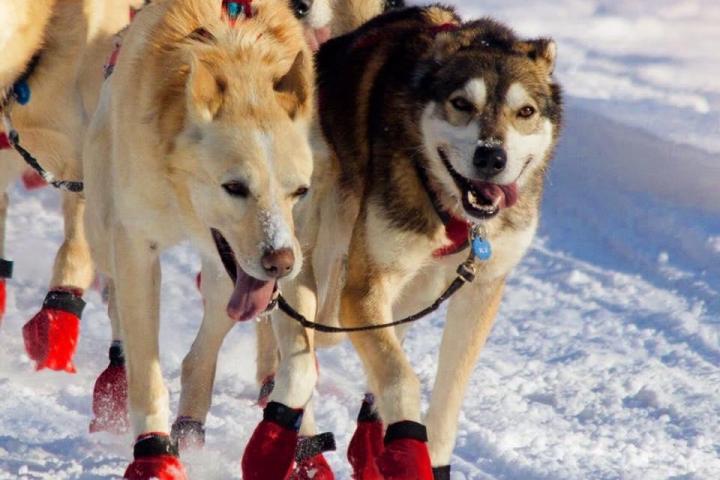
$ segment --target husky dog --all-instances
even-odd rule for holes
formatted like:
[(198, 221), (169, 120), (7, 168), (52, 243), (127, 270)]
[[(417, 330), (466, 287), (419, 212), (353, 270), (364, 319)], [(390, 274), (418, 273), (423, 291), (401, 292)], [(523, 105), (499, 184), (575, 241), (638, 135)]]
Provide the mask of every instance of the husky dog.
[[(5, 52), (0, 60), (1, 91), (11, 83), (24, 88), (27, 103), (11, 102), (5, 112), (20, 135), (21, 144), (35, 155), (47, 170), (64, 179), (78, 180), (81, 172), (80, 153), (88, 119), (95, 107), (103, 79), (102, 65), (113, 48), (113, 35), (128, 24), (130, 7), (137, 4), (139, 0), (125, 0), (110, 2), (103, 0), (68, 0), (59, 2), (14, 2), (12, 14), (1, 24), (19, 27), (9, 38), (5, 38), (6, 30), (0, 32), (0, 44)], [(41, 310), (23, 329), (27, 351), (39, 368), (73, 371), (72, 357), (77, 339), (80, 312), (84, 303), (80, 297), (93, 280), (93, 268), (82, 224), (84, 200), (81, 194), (63, 193), (62, 198), (65, 227), (65, 238), (56, 256), (49, 293)], [(0, 245), (4, 240), (7, 198), (5, 192), (8, 187), (27, 167), (21, 158), (9, 145), (6, 132), (0, 126), (0, 189), (3, 198), (0, 207)], [(15, 54), (23, 51), (32, 57), (21, 70), (5, 63), (15, 59)], [(5, 17), (4, 7), (0, 7), (0, 16)]]
[[(472, 368), (489, 333), (501, 301), (505, 279), (527, 251), (537, 227), (545, 173), (557, 140), (561, 121), (561, 90), (551, 77), (556, 58), (556, 44), (548, 39), (522, 40), (505, 26), (487, 18), (463, 23), (445, 6), (406, 9), (379, 17), (353, 33), (328, 41), (317, 57), (320, 115), (328, 156), (316, 156), (312, 191), (297, 213), (302, 245), (309, 245), (305, 267), (294, 280), (282, 282), (283, 297), (305, 317), (327, 325), (362, 327), (388, 323), (422, 310), (438, 298), (456, 276), (456, 268), (468, 258), (467, 243), (471, 230), (482, 246), (492, 245), (492, 256), (484, 261), (474, 258), (475, 279), (450, 299), (439, 357), (438, 371), (428, 412), (423, 418), (420, 407), (420, 384), (401, 346), (403, 328), (353, 332), (349, 336), (366, 369), (369, 387), (377, 402), (365, 401), (348, 453), (356, 478), (406, 480), (448, 479), (460, 406)], [(292, 432), (311, 398), (317, 377), (314, 346), (331, 342), (332, 335), (307, 330), (283, 313), (275, 312), (272, 321), (282, 356), (263, 421), (255, 431), (245, 454), (279, 458), (293, 442)]]
[(128, 378), (130, 419), (136, 436), (135, 459), (126, 472), (126, 478), (184, 478), (184, 472), (169, 436), (167, 392), (159, 365), (160, 252), (185, 238), (199, 248), (202, 257), (206, 320), (218, 325), (253, 318), (268, 307), (278, 278), (295, 275), (302, 266), (302, 253), (294, 233), (292, 208), (307, 192), (313, 169), (308, 136), (313, 104), (313, 62), (300, 25), (284, 0), (261, 0), (233, 3), (234, 9), (221, 9), (221, 2), (198, 0), (170, 0), (148, 6), (129, 27), (115, 71), (106, 83), (88, 133), (83, 155), (88, 203), (85, 220), (93, 258), (110, 280), (109, 314), (122, 330)]

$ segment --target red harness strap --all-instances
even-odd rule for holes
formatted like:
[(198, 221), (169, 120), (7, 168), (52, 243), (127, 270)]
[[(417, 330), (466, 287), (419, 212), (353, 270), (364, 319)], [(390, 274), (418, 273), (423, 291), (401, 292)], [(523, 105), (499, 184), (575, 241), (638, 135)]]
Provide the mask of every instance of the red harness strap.
[(6, 149), (10, 149), (11, 145), (8, 138), (6, 133), (4, 132), (0, 132), (0, 150)]
[(446, 236), (451, 243), (437, 249), (433, 253), (433, 257), (438, 258), (454, 254), (462, 250), (467, 246), (468, 240), (468, 233), (470, 229), (470, 225), (466, 221), (453, 216), (452, 216), (445, 226)]

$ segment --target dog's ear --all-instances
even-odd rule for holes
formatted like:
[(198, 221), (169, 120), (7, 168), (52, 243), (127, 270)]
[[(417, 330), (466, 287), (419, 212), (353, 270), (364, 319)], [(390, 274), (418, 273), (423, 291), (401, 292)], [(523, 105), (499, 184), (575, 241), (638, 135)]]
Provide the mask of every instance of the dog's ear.
[(552, 39), (544, 38), (521, 42), (517, 45), (517, 49), (522, 53), (527, 55), (531, 60), (544, 64), (548, 71), (548, 74), (552, 74), (555, 68), (557, 53), (557, 45)]
[(197, 123), (207, 123), (212, 121), (217, 115), (222, 105), (224, 96), (227, 89), (227, 79), (220, 73), (213, 72), (209, 66), (199, 58), (193, 57), (191, 61), (190, 71), (187, 88), (188, 92), (187, 99), (189, 112), (193, 121)]
[(299, 112), (304, 109), (309, 107), (310, 98), (312, 86), (311, 81), (309, 59), (305, 52), (302, 49), (297, 55), (289, 71), (280, 78), (275, 81), (274, 87), (278, 100), (281, 105), (288, 113), (290, 117), (294, 119)]

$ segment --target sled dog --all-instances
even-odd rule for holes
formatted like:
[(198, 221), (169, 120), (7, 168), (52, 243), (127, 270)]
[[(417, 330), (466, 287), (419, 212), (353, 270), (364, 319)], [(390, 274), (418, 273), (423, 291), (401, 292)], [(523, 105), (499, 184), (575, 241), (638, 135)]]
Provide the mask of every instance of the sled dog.
[[(319, 113), (327, 154), (317, 147), (312, 190), (297, 212), (300, 239), (307, 248), (305, 267), (295, 279), (281, 282), (282, 295), (300, 314), (323, 324), (356, 327), (379, 325), (416, 313), (434, 302), (457, 275), (456, 268), (468, 258), (470, 233), (483, 246), (481, 255), (492, 249), (490, 259), (470, 261), (476, 277), (450, 299), (428, 413), (421, 415), (420, 384), (401, 346), (404, 329), (387, 328), (348, 334), (366, 369), (369, 390), (376, 401), (366, 401), (348, 454), (356, 478), (447, 479), (461, 405), (468, 379), (496, 316), (507, 276), (527, 252), (537, 228), (544, 179), (561, 126), (561, 92), (552, 75), (556, 57), (556, 44), (548, 39), (522, 40), (507, 27), (490, 19), (463, 22), (449, 9), (439, 6), (409, 8), (380, 16), (353, 33), (328, 41), (317, 56)], [(273, 430), (269, 440), (267, 417), (278, 410), (294, 413), (297, 422), (310, 401), (317, 377), (314, 346), (332, 342), (339, 335), (309, 331), (280, 311), (272, 313), (281, 359), (264, 419), (253, 435), (245, 457), (255, 442), (277, 456), (267, 444), (281, 446), (289, 441)]]
[(128, 28), (115, 71), (103, 87), (100, 102), (88, 132), (83, 157), (87, 201), (86, 222), (88, 240), (99, 269), (110, 278), (109, 314), (122, 332), (128, 378), (130, 420), (136, 436), (135, 459), (126, 472), (128, 478), (148, 478), (173, 474), (175, 478), (185, 478), (168, 434), (168, 400), (159, 365), (160, 252), (186, 238), (201, 252), (206, 322), (230, 324), (257, 316), (270, 305), (278, 278), (295, 276), (302, 266), (302, 252), (294, 233), (292, 209), (307, 193), (313, 168), (308, 133), (313, 107), (313, 60), (302, 30), (285, 0), (234, 2), (235, 10), (222, 9), (219, 1), (171, 0), (148, 5)]
[[(21, 91), (21, 95), (0, 96), (9, 100), (4, 111), (20, 136), (21, 144), (58, 178), (79, 180), (81, 176), (80, 154), (88, 119), (95, 107), (103, 79), (103, 64), (113, 48), (113, 36), (128, 23), (130, 7), (139, 4), (141, 0), (122, 0), (111, 2), (100, 0), (67, 0), (58, 2), (38, 1), (10, 1), (11, 12), (0, 6), (3, 29), (0, 38), (3, 54), (0, 60), (0, 93)], [(62, 193), (65, 238), (56, 255), (49, 293), (40, 312), (23, 329), (27, 349), (38, 368), (74, 371), (71, 358), (74, 351), (80, 314), (83, 304), (81, 296), (93, 279), (93, 268), (82, 225), (83, 196), (75, 193)], [(16, 151), (11, 148), (5, 127), (0, 126), (0, 189), (2, 196), (0, 203), (0, 247), (3, 243), (7, 203), (6, 189), (23, 171), (26, 184), (38, 181)], [(26, 61), (20, 62), (16, 55), (22, 52)], [(6, 24), (12, 27), (10, 31), (5, 30)]]

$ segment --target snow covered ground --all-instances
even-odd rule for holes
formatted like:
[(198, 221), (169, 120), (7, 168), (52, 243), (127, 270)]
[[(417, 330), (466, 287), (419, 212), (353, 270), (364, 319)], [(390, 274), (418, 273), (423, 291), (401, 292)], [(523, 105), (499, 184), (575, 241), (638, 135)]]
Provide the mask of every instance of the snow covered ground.
[[(558, 73), (568, 95), (567, 124), (549, 182), (540, 234), (530, 254), (512, 277), (496, 327), (476, 369), (464, 407), (453, 465), (453, 480), (504, 479), (720, 479), (720, 154), (720, 4), (715, 0), (641, 0), (620, 2), (608, 0), (463, 0), (462, 11), (469, 15), (493, 14), (510, 23), (523, 35), (553, 35), (561, 46)], [(0, 335), (0, 479), (101, 479), (119, 477), (130, 456), (131, 438), (87, 434), (92, 383), (105, 366), (109, 327), (99, 295), (89, 293), (77, 359), (78, 375), (34, 371), (23, 351), (20, 326), (36, 311), (45, 291), (54, 252), (62, 231), (55, 192), (25, 193), (19, 186), (13, 190), (7, 255), (16, 261), (16, 277), (10, 285), (9, 308)], [(239, 478), (239, 460), (245, 443), (261, 415), (255, 404), (253, 325), (243, 324), (234, 329), (222, 350), (205, 451), (184, 459), (194, 480)], [(199, 260), (183, 245), (164, 255), (162, 359), (174, 409), (179, 396), (179, 365), (199, 324), (201, 304), (192, 280)], [(316, 398), (319, 427), (336, 433), (341, 451), (328, 455), (339, 480), (350, 478), (344, 454), (364, 386), (359, 361), (347, 344), (320, 353), (321, 379)], [(411, 331), (406, 347), (427, 389), (431, 386), (442, 319), (437, 316)]]

